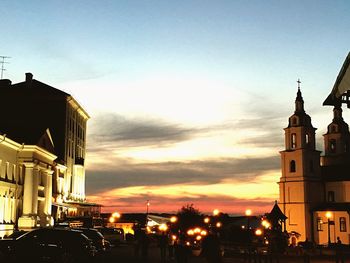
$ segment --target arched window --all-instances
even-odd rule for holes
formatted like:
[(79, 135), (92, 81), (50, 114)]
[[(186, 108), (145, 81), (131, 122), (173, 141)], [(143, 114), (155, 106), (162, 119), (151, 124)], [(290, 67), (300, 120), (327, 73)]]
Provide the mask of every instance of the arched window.
[(290, 172), (296, 172), (296, 164), (295, 160), (292, 160), (290, 163)]
[(336, 151), (336, 140), (335, 139), (331, 139), (329, 144), (329, 148), (331, 153), (335, 153)]
[(306, 145), (309, 145), (310, 141), (309, 135), (307, 132), (305, 135), (305, 141)]
[(296, 135), (297, 134), (293, 133), (291, 135), (291, 147), (292, 149), (296, 148), (296, 144), (297, 146), (296, 141)]

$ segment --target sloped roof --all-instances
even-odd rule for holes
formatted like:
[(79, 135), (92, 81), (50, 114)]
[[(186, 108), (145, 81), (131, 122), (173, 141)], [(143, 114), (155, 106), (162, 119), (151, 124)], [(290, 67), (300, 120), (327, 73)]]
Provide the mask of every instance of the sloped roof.
[(280, 209), (276, 201), (275, 204), (273, 208), (269, 214), (267, 216), (268, 219), (273, 221), (282, 220), (286, 220), (287, 218)]
[(349, 90), (350, 90), (350, 51), (348, 55), (346, 58), (338, 75), (332, 90), (331, 92), (323, 103), (323, 105), (334, 105), (340, 102), (341, 98), (342, 95)]
[(59, 95), (67, 97), (72, 95), (65, 92), (55, 88), (51, 86), (37, 80), (33, 79), (30, 84), (26, 82), (26, 81), (14, 84), (12, 84), (11, 88), (19, 88), (21, 89), (36, 88), (30, 91), (33, 92), (37, 91), (41, 93), (44, 91), (44, 92), (49, 93), (53, 95)]

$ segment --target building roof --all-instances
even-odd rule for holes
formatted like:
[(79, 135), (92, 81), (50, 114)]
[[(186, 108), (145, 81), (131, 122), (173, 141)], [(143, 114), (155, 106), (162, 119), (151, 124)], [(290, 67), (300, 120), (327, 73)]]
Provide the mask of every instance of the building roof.
[(269, 214), (267, 214), (267, 219), (273, 221), (284, 220), (288, 219), (287, 218), (280, 209), (277, 203), (277, 200), (274, 205), (274, 206)]
[(350, 91), (350, 51), (344, 62), (335, 82), (333, 88), (331, 92), (323, 103), (323, 105), (335, 105), (340, 102), (341, 102), (341, 98), (349, 89)]
[(321, 166), (321, 171), (322, 177), (325, 182), (344, 181), (350, 181), (350, 173), (349, 175), (350, 168), (350, 164), (349, 164), (345, 163), (347, 164), (342, 164), (325, 166)]
[(327, 202), (329, 203), (324, 203), (314, 208), (312, 211), (329, 211), (327, 210), (334, 211), (350, 211), (350, 203), (337, 203)]

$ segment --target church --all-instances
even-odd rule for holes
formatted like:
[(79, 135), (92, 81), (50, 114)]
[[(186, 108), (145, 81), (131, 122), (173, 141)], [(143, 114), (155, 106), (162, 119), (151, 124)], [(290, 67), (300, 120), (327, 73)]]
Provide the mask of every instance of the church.
[(338, 237), (345, 244), (350, 244), (350, 136), (349, 127), (342, 115), (342, 103), (349, 105), (349, 97), (346, 91), (350, 89), (349, 81), (350, 75), (350, 52), (341, 70), (331, 94), (326, 100), (324, 105), (333, 105), (333, 119), (329, 121), (326, 132), (323, 136), (324, 151), (321, 156), (321, 151), (316, 149), (316, 129), (312, 124), (311, 118), (305, 111), (303, 98), (299, 81), (295, 102), (295, 112), (289, 117), (288, 126), (284, 129), (285, 139), (285, 149), (280, 152), (281, 158), (281, 176), (279, 182), (279, 206), (281, 210), (288, 218), (286, 222), (286, 229), (291, 237), (289, 241), (293, 244), (307, 240), (320, 244), (326, 244), (335, 243)]

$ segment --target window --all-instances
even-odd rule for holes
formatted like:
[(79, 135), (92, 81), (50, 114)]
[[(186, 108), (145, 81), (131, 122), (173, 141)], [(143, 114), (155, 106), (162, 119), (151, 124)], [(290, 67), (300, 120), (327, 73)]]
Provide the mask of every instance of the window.
[(295, 172), (296, 170), (296, 163), (293, 159), (290, 163), (290, 172)]
[(305, 134), (305, 141), (306, 145), (309, 145), (310, 141), (309, 134)]
[(296, 135), (294, 132), (291, 136), (291, 148), (294, 148), (292, 149), (296, 148)]
[(336, 151), (336, 140), (335, 139), (331, 139), (330, 142), (330, 147), (329, 145), (330, 151), (331, 153), (335, 153)]
[(317, 231), (323, 231), (322, 227), (323, 223), (322, 219), (323, 218), (319, 217), (317, 219)]
[(346, 218), (344, 217), (340, 217), (339, 220), (340, 232), (345, 232), (347, 231), (346, 228), (347, 230), (346, 225)]
[(334, 202), (335, 200), (335, 192), (333, 191), (328, 191), (327, 196), (327, 201), (330, 202)]

